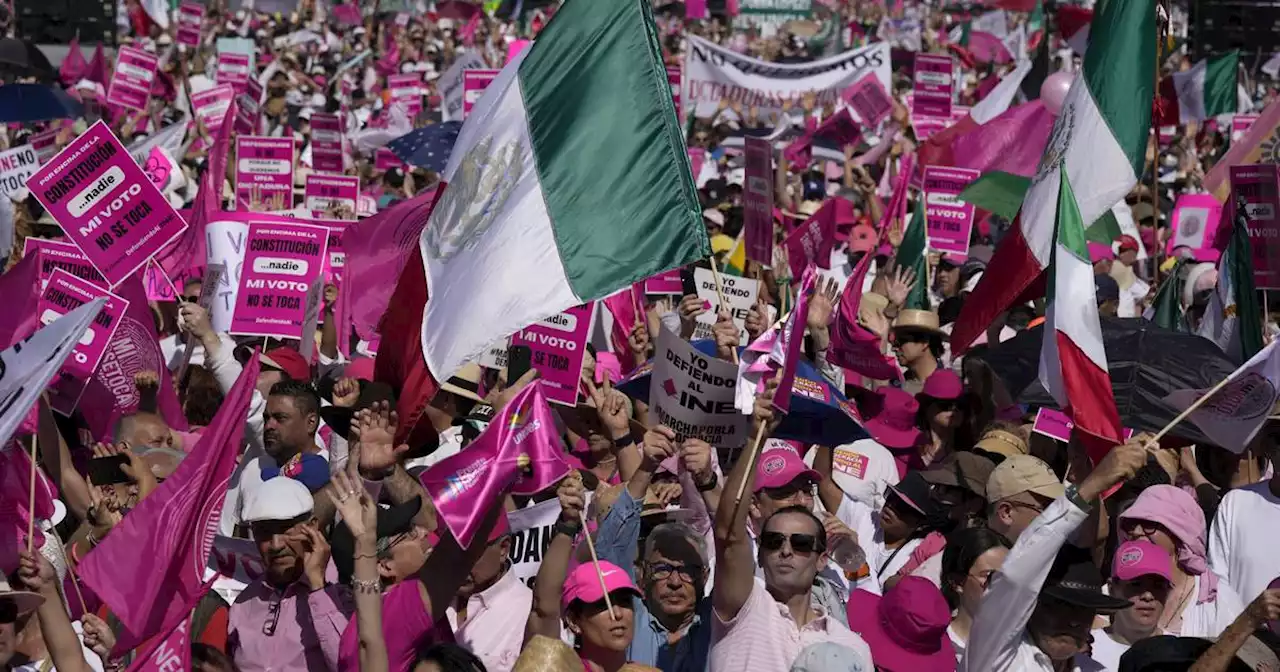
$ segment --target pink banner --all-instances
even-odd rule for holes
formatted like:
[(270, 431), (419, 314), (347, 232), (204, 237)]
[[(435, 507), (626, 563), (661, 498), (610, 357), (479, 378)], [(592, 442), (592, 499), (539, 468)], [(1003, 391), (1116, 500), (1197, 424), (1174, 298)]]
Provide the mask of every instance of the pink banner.
[(24, 240), (23, 257), (35, 254), (39, 256), (39, 276), (41, 291), (47, 284), (55, 269), (62, 269), (75, 276), (95, 284), (105, 284), (105, 281), (82, 252), (73, 243), (29, 237)]
[(683, 293), (682, 283), (679, 269), (658, 274), (649, 278), (644, 281), (644, 290), (646, 294), (670, 294), (679, 295)]
[(743, 217), (745, 252), (747, 259), (771, 266), (774, 240), (773, 207), (773, 179), (772, 148), (769, 142), (763, 138), (747, 137), (745, 141), (745, 188), (743, 192)]
[(1257, 121), (1260, 116), (1259, 114), (1240, 114), (1232, 116), (1231, 131), (1231, 141), (1234, 142), (1242, 138), (1252, 125)]
[(951, 56), (917, 53), (914, 60), (913, 98), (912, 114), (949, 118), (952, 112), (953, 78), (953, 64)]
[(337, 115), (316, 113), (311, 118), (311, 151), (313, 168), (317, 171), (324, 172), (339, 173), (343, 172), (343, 134), (341, 128), (341, 121)]
[(1232, 198), (1243, 197), (1246, 207), (1246, 213), (1252, 252), (1252, 263), (1256, 289), (1280, 289), (1280, 167), (1274, 164), (1232, 165), (1229, 173), (1232, 191)]
[(134, 161), (103, 121), (98, 121), (28, 180), (28, 188), (113, 288), (140, 268), (158, 251), (185, 231), (187, 225)]
[(926, 166), (923, 181), (926, 205), (926, 224), (929, 249), (945, 253), (956, 253), (967, 256), (974, 219), (974, 208), (972, 204), (959, 201), (957, 197), (968, 185), (980, 175), (980, 171), (961, 168)]
[(405, 163), (390, 150), (384, 147), (380, 147), (375, 151), (374, 164), (375, 170), (385, 171), (394, 168), (401, 168), (405, 167)]
[(410, 117), (414, 117), (422, 110), (422, 73), (415, 72), (406, 74), (391, 75), (387, 77), (387, 87), (393, 102), (398, 101), (403, 103), (407, 112)]
[(359, 197), (359, 178), (355, 176), (331, 175), (321, 175), (312, 172), (306, 176), (304, 195), (304, 207), (311, 211), (313, 217), (320, 219), (355, 220), (357, 211), (357, 201)]
[(234, 122), (234, 129), (236, 133), (244, 135), (256, 135), (259, 131), (260, 103), (263, 92), (263, 88), (256, 78), (249, 78), (245, 91), (237, 96), (238, 105)]
[(191, 670), (191, 644), (189, 632), (192, 617), (188, 616), (179, 622), (177, 626), (155, 645), (151, 651), (135, 660), (128, 672), (171, 672)]
[(232, 100), (236, 96), (235, 92), (230, 84), (221, 84), (189, 96), (195, 117), (201, 121), (210, 132), (220, 127)]
[(148, 301), (175, 301), (177, 292), (172, 282), (160, 267), (154, 263), (148, 263), (145, 268), (143, 278), (146, 293)]
[(499, 74), (500, 70), (488, 69), (474, 69), (463, 71), (463, 119), (467, 117), (485, 90)]
[(50, 408), (67, 417), (75, 410), (86, 387), (102, 359), (129, 305), (128, 301), (93, 284), (72, 275), (61, 269), (55, 269), (36, 304), (41, 326), (47, 325), (69, 312), (99, 297), (107, 297), (107, 302), (75, 347), (50, 386)]
[(290, 137), (278, 138), (268, 137), (241, 136), (236, 140), (236, 210), (265, 211), (289, 210), (293, 207), (294, 158), (294, 140)]
[(532, 351), (532, 365), (539, 373), (545, 384), (545, 392), (549, 401), (570, 406), (576, 406), (586, 344), (594, 318), (595, 301), (587, 304), (574, 307), (521, 330), (511, 336), (511, 345), (527, 345)]
[(296, 339), (301, 337), (306, 315), (308, 293), (312, 284), (320, 279), (325, 258), (328, 231), (323, 227), (304, 224), (261, 223), (251, 222), (246, 242), (244, 262), (230, 330), (232, 334)]
[(137, 48), (125, 46), (120, 48), (116, 60), (116, 65), (108, 91), (107, 103), (135, 110), (145, 110), (158, 64), (158, 56)]
[[(668, 66), (666, 69), (667, 79), (672, 91), (673, 101), (676, 110), (677, 116), (683, 126), (685, 120), (681, 94), (682, 86), (682, 71), (680, 67), (676, 66)], [(704, 4), (705, 9), (705, 0), (702, 0)]]
[(215, 81), (221, 84), (230, 84), (236, 93), (245, 91), (250, 75), (250, 58), (248, 54), (230, 53), (218, 53)]
[(842, 94), (842, 98), (853, 110), (866, 127), (878, 126), (883, 120), (891, 115), (893, 110), (892, 98), (888, 94), (884, 86), (875, 74), (871, 73), (865, 76), (846, 89)]
[(343, 235), (349, 223), (340, 221), (327, 221), (322, 224), (327, 230), (327, 251), (324, 262), (323, 270), (326, 283), (341, 283), (343, 270), (345, 266), (345, 254), (342, 244)]
[(1215, 234), (1222, 216), (1223, 206), (1212, 194), (1182, 194), (1177, 199), (1171, 219), (1171, 234), (1166, 247), (1166, 254), (1172, 256), (1177, 247), (1186, 247), (1196, 250), (1204, 250), (1212, 248), (1215, 238)]
[(183, 2), (178, 9), (177, 20), (177, 33), (176, 40), (178, 44), (198, 48), (201, 35), (201, 28), (205, 11), (205, 6), (194, 2)]

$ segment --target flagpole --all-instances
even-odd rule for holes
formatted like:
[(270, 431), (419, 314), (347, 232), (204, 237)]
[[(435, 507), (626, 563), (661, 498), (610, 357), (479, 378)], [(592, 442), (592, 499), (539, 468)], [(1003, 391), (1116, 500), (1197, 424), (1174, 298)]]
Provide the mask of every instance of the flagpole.
[(619, 620), (615, 612), (603, 574), (600, 566), (599, 561), (592, 537), (588, 527), (588, 522), (586, 518), (585, 512), (580, 510), (579, 515), (583, 530), (588, 546), (593, 566), (597, 577), (600, 583), (604, 597), (610, 616), (611, 620), (615, 621)]
[[(717, 263), (714, 254), (709, 257), (718, 300), (721, 308), (727, 309), (728, 305), (723, 292), (722, 285)], [(731, 349), (732, 362), (735, 366), (739, 364), (739, 358), (736, 349)]]
[[(1153, 215), (1153, 224), (1159, 224), (1160, 206), (1158, 192), (1158, 173), (1160, 150), (1159, 128), (1158, 121), (1153, 113), (1152, 118), (1151, 129), (1154, 147), (1151, 169), (1150, 185)], [(1160, 77), (1162, 44), (1161, 35), (1161, 9), (1158, 0), (1155, 4), (1156, 17), (1155, 26), (1155, 44), (1156, 54), (1154, 74), (1153, 98), (1158, 98)], [(1158, 286), (1160, 279), (1160, 247), (1157, 236), (1155, 249), (1151, 257), (1153, 261), (1153, 281)]]
[(34, 553), (35, 506), (35, 495), (37, 467), (37, 435), (32, 435), (30, 454), (31, 467), (29, 484), (28, 503), (27, 553)]
[(90, 613), (79, 584), (79, 579), (66, 553), (64, 543), (56, 529), (56, 526), (51, 526), (52, 535), (58, 544), (59, 552), (70, 576), (72, 585), (80, 604), (83, 613)]
[[(749, 452), (746, 457), (748, 466), (748, 469), (754, 469), (760, 446), (764, 438), (767, 424), (762, 422), (754, 438)], [(735, 497), (735, 508), (740, 505), (748, 478), (745, 476), (740, 482)]]
[(1183, 411), (1145, 443), (1144, 448), (1150, 450), (1156, 447), (1160, 439), (1198, 409), (1231, 381), (1236, 372), (1232, 372)]

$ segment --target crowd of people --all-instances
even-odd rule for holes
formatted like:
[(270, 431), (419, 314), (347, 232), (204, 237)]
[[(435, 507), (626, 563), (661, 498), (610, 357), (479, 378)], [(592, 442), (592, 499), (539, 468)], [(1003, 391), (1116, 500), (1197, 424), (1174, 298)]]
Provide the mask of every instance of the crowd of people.
[[(471, 363), (445, 377), (409, 433), (397, 405), (403, 394), (375, 368), (376, 335), (344, 329), (334, 311), (347, 287), (330, 279), (313, 334), (298, 340), (245, 337), (215, 328), (203, 274), (178, 279), (171, 300), (151, 297), (157, 368), (137, 373), (123, 395), (138, 399), (99, 433), (83, 406), (65, 414), (45, 394), (6, 447), (7, 461), (30, 452), (53, 501), (50, 513), (28, 509), (26, 471), (1, 482), (4, 576), (0, 576), (0, 668), (26, 672), (103, 670), (551, 672), (700, 671), (829, 672), (1280, 670), (1280, 548), (1266, 532), (1280, 512), (1280, 437), (1269, 424), (1246, 445), (1216, 445), (1142, 431), (1092, 459), (1082, 443), (1041, 432), (1037, 407), (1019, 403), (974, 353), (953, 356), (949, 334), (1011, 221), (980, 210), (965, 254), (929, 252), (918, 267), (899, 254), (923, 219), (891, 210), (895, 191), (920, 188), (904, 168), (927, 140), (912, 130), (910, 53), (960, 54), (954, 103), (976, 106), (1019, 61), (974, 61), (954, 35), (989, 8), (851, 1), (813, 4), (811, 17), (762, 28), (744, 12), (689, 19), (683, 2), (654, 9), (663, 61), (678, 70), (691, 34), (762, 61), (800, 65), (881, 40), (893, 40), (892, 114), (865, 138), (840, 148), (842, 159), (797, 159), (775, 144), (775, 264), (741, 263), (747, 187), (740, 139), (785, 125), (813, 129), (838, 111), (808, 95), (766, 112), (724, 98), (714, 115), (682, 118), (713, 259), (695, 265), (755, 282), (757, 301), (738, 318), (693, 291), (640, 294), (631, 329), (603, 310), (593, 313), (576, 405), (555, 405), (557, 452), (573, 469), (539, 493), (502, 495), (482, 511), (470, 544), (459, 541), (428, 484), (477, 441), (540, 374)], [(262, 91), (255, 135), (295, 138), (295, 191), (312, 172), (312, 115), (338, 114), (348, 141), (345, 169), (380, 213), (437, 188), (444, 166), (379, 165), (375, 158), (405, 121), (387, 78), (420, 72), (423, 89), (406, 133), (456, 120), (438, 83), (462, 57), (496, 70), (556, 16), (556, 5), (484, 7), (454, 0), (393, 10), (302, 1), (292, 13), (205, 6), (198, 47), (176, 46), (177, 13), (158, 22), (149, 3), (125, 0), (119, 41), (161, 55), (147, 110), (114, 109), (102, 103), (113, 67), (63, 68), (64, 87), (83, 105), (84, 117), (8, 125), (5, 142), (12, 149), (51, 129), (63, 148), (101, 118), (126, 146), (140, 146), (182, 124), (175, 161), (185, 179), (170, 182), (165, 195), (184, 214), (211, 184), (223, 210), (291, 210), (235, 195), (234, 163), (211, 156), (219, 131), (193, 113), (191, 96), (215, 85), (216, 44), (225, 37), (251, 41)], [(221, 430), (219, 411), (237, 407), (237, 381), (253, 372), (236, 465), (219, 507), (204, 588), (178, 631), (129, 632), (109, 595), (80, 577), (80, 567)], [(651, 399), (626, 385), (667, 337), (707, 344), (710, 357), (732, 364), (803, 303), (801, 355), (818, 383), (848, 402), (857, 431), (829, 443), (796, 439), (775, 399), (777, 377), (757, 388), (741, 442), (716, 446), (662, 421)], [(1205, 174), (1232, 142), (1230, 122), (1175, 126), (1173, 139), (1151, 140), (1145, 174), (1123, 202), (1134, 228), (1108, 242), (1089, 242), (1099, 314), (1139, 320), (1169, 283), (1178, 283), (1179, 329), (1194, 334), (1219, 280), (1219, 250), (1171, 250), (1173, 202), (1202, 191)], [(785, 252), (787, 237), (831, 200), (840, 200), (828, 268), (806, 298)], [(64, 239), (61, 225), (30, 191), (14, 189), (0, 214), (12, 219), (7, 271), (13, 279), (36, 239)], [(857, 322), (894, 375), (877, 380), (828, 357), (845, 294), (858, 294)], [(1083, 57), (1037, 8), (1004, 13), (1008, 33), (1041, 31), (1050, 71), (1078, 72)], [(1021, 337), (1045, 320), (1043, 302), (1011, 307), (982, 337), (980, 349)], [(1270, 105), (1276, 91), (1251, 71), (1240, 89), (1255, 111)], [(1165, 75), (1193, 66), (1182, 46), (1161, 60)], [(168, 386), (177, 394), (177, 416), (160, 408)], [(31, 334), (0, 329), (6, 349)], [(905, 15), (918, 30), (913, 46), (901, 36)], [(131, 562), (165, 567), (139, 547)]]

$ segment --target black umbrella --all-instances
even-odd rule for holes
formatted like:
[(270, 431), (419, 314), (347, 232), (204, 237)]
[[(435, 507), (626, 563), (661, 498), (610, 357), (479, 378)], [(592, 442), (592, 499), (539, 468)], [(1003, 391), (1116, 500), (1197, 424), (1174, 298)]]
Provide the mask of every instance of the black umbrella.
[[(1180, 411), (1162, 400), (1174, 390), (1203, 390), (1212, 387), (1238, 368), (1214, 343), (1199, 336), (1162, 329), (1145, 320), (1104, 318), (1101, 323), (1112, 388), (1121, 419), (1125, 426), (1140, 431), (1159, 431), (1178, 415)], [(1028, 405), (1056, 408), (1055, 402), (1038, 380), (1039, 360), (1044, 327), (1040, 326), (1023, 332), (1007, 342), (972, 350), (968, 357), (985, 361), (1015, 399)], [(1192, 422), (1182, 422), (1170, 433), (1197, 442), (1211, 443)]]
[(47, 57), (32, 43), (15, 38), (2, 38), (0, 42), (0, 72), (7, 72), (21, 76), (36, 76), (42, 81), (52, 81), (55, 77), (56, 72)]

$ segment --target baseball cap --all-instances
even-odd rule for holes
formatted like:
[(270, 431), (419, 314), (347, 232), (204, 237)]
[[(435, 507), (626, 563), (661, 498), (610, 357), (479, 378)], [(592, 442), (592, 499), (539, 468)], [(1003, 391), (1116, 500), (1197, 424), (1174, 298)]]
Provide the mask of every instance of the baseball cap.
[(1054, 500), (1064, 495), (1065, 489), (1061, 482), (1047, 464), (1038, 458), (1030, 455), (1015, 454), (1006, 459), (992, 471), (986, 485), (986, 496), (988, 503), (994, 503), (1025, 492), (1029, 492)]
[(1105, 274), (1094, 274), (1096, 300), (1099, 305), (1109, 300), (1118, 301), (1119, 299), (1120, 288), (1116, 280), (1110, 276)]
[(858, 224), (852, 228), (849, 234), (848, 241), (849, 249), (854, 252), (869, 252), (875, 248), (877, 241), (876, 231), (873, 227), (863, 224)]
[[(388, 550), (394, 537), (409, 532), (413, 526), (413, 521), (421, 508), (421, 496), (416, 496), (401, 504), (388, 507), (379, 507), (376, 514), (376, 543), (377, 553), (381, 554)], [(341, 583), (348, 583), (354, 571), (355, 540), (345, 522), (334, 525), (330, 540), (333, 561)]]
[(311, 493), (305, 484), (291, 478), (278, 476), (263, 482), (246, 493), (240, 520), (245, 523), (268, 521), (288, 521), (312, 512), (314, 503)]
[(787, 443), (770, 440), (773, 445), (767, 445), (758, 462), (754, 492), (786, 486), (802, 476), (807, 476), (815, 482), (822, 480), (820, 474), (806, 465), (796, 448)]
[[(627, 573), (616, 565), (601, 559), (598, 564), (601, 576), (596, 575), (595, 565), (591, 562), (584, 562), (569, 572), (565, 582), (562, 597), (562, 609), (566, 609), (575, 600), (591, 603), (603, 600), (606, 593), (611, 593), (617, 590), (628, 590), (638, 597), (642, 595)], [(603, 590), (601, 578), (603, 576)]]
[[(1136, 238), (1130, 235), (1122, 235), (1119, 239), (1118, 251), (1132, 250), (1135, 251), (1140, 250), (1140, 246)], [(1135, 215), (1135, 219), (1140, 219), (1136, 214)], [(1148, 211), (1150, 210), (1150, 206), (1148, 206)]]
[(297, 351), (289, 347), (281, 346), (265, 352), (260, 356), (261, 365), (282, 371), (294, 380), (306, 381), (310, 379), (310, 368), (308, 364)]
[(1125, 582), (1147, 575), (1157, 575), (1172, 583), (1172, 558), (1165, 550), (1149, 541), (1143, 540), (1131, 540), (1120, 544), (1116, 551), (1112, 568), (1112, 577)]
[(1087, 248), (1090, 255), (1091, 263), (1097, 263), (1104, 260), (1115, 260), (1115, 254), (1109, 245), (1097, 242), (1087, 242)]

